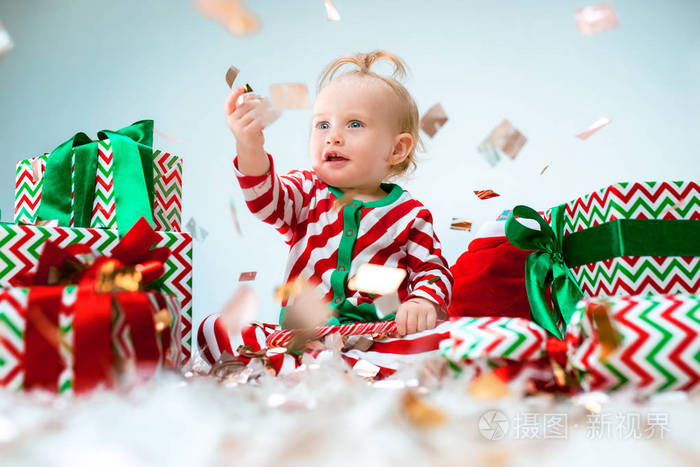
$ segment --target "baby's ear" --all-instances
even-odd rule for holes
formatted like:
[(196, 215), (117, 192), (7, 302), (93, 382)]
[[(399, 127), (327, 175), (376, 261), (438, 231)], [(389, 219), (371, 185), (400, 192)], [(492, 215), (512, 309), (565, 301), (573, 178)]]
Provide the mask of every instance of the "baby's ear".
[(391, 154), (390, 161), (391, 165), (395, 165), (400, 163), (404, 161), (408, 156), (413, 148), (414, 143), (413, 136), (409, 133), (401, 133), (395, 137), (392, 155)]

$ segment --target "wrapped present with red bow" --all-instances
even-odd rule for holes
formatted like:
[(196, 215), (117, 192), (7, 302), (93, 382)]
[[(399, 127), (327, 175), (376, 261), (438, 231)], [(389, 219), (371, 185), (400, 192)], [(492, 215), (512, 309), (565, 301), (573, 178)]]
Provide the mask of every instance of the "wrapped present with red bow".
[(160, 238), (143, 217), (132, 228), (111, 250), (110, 255), (97, 255), (85, 244), (72, 244), (64, 247), (53, 241), (43, 242), (43, 250), (33, 271), (16, 275), (11, 280), (11, 287), (0, 288), (0, 387), (29, 390), (40, 389), (63, 393), (70, 392), (82, 393), (102, 384), (110, 386), (123, 374), (150, 377), (165, 365), (173, 366), (180, 362), (182, 326), (180, 300), (174, 295), (158, 290), (158, 281), (162, 280), (171, 251), (166, 247), (151, 248)]

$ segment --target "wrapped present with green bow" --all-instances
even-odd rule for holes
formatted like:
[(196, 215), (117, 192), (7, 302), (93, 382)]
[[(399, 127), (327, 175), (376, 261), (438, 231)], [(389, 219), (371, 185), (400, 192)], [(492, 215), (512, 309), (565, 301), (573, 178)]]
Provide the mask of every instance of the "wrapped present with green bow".
[(56, 221), (59, 226), (116, 229), (123, 236), (140, 217), (145, 217), (157, 231), (181, 231), (182, 162), (179, 157), (153, 148), (153, 120), (143, 120), (117, 131), (104, 130), (97, 133), (97, 139), (93, 140), (83, 133), (78, 133), (49, 153), (18, 162), (16, 169), (15, 192), (15, 223), (34, 224), (40, 221)]
[(582, 299), (575, 305), (563, 339), (559, 339), (533, 321), (520, 318), (488, 317), (466, 317), (455, 320), (450, 327), (449, 337), (440, 342), (441, 353), (453, 369), (470, 379), (491, 370), (505, 382), (519, 380), (536, 389), (561, 392), (630, 390), (645, 395), (666, 391), (692, 391), (700, 387), (700, 296), (686, 294), (646, 294), (630, 296)]
[(166, 262), (172, 251), (164, 246), (151, 249), (159, 236), (142, 217), (111, 251), (109, 255), (100, 255), (85, 244), (71, 244), (66, 246), (50, 241), (45, 242), (36, 268), (32, 272), (15, 275), (9, 287), (0, 287), (0, 388), (19, 389), (40, 389), (63, 393), (81, 393), (103, 384), (110, 386), (125, 379), (128, 384), (157, 374), (163, 366), (177, 366), (183, 350), (180, 337), (183, 332), (180, 303), (176, 296), (153, 286), (167, 270)]
[[(517, 248), (534, 251), (527, 257), (525, 273), (526, 286), (532, 319), (555, 337), (562, 338), (579, 300), (585, 297), (601, 297), (680, 293), (697, 294), (700, 290), (700, 184), (694, 181), (684, 182), (661, 182), (619, 183), (553, 208), (542, 217), (535, 210), (525, 206), (515, 206), (506, 223), (506, 237)], [(528, 225), (536, 223), (536, 227), (528, 227), (517, 219), (529, 219)]]

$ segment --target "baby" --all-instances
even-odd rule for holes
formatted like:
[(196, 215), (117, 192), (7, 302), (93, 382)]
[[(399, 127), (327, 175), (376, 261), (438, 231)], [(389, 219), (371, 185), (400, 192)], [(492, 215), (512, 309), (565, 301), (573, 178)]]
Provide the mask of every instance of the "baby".
[[(319, 92), (314, 105), (310, 141), (311, 171), (294, 171), (282, 176), (276, 174), (272, 157), (264, 151), (263, 114), (255, 111), (262, 102), (255, 100), (237, 101), (244, 90), (240, 87), (233, 90), (226, 100), (225, 107), (228, 125), (236, 139), (235, 172), (248, 207), (253, 214), (279, 231), (290, 248), (285, 280), (289, 281), (301, 276), (308, 278), (324, 295), (324, 300), (335, 310), (330, 325), (395, 319), (399, 336), (434, 328), (438, 319), (446, 319), (453, 283), (453, 279), (434, 230), (430, 211), (400, 187), (387, 181), (415, 168), (415, 148), (419, 140), (419, 117), (416, 104), (406, 88), (395, 79), (405, 76), (405, 67), (399, 58), (385, 50), (370, 53), (338, 58), (325, 69), (319, 81)], [(347, 282), (364, 262), (405, 269), (407, 274), (398, 291), (401, 304), (396, 312), (380, 318), (374, 305), (375, 295), (347, 289)], [(395, 65), (393, 77), (384, 77), (369, 70), (378, 60), (388, 60)], [(337, 74), (347, 64), (355, 65), (358, 69)], [(349, 202), (340, 208), (335, 203), (341, 198)]]

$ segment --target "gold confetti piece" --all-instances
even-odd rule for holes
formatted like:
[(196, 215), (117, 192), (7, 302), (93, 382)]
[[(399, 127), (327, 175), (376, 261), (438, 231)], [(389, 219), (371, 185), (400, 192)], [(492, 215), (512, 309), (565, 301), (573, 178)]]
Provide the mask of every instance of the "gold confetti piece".
[(402, 396), (401, 401), (401, 405), (410, 422), (415, 426), (422, 428), (431, 428), (443, 425), (446, 421), (446, 417), (443, 412), (433, 407), (413, 391), (408, 390)]
[(376, 308), (377, 314), (380, 319), (382, 319), (386, 316), (397, 311), (401, 303), (398, 296), (398, 293), (396, 291), (392, 292), (392, 293), (378, 297), (373, 302)]
[(246, 5), (242, 0), (194, 0), (195, 6), (201, 14), (219, 23), (227, 29), (233, 34), (242, 36), (254, 34), (260, 29), (260, 22), (258, 18)]
[(293, 281), (290, 281), (279, 287), (275, 290), (275, 294), (274, 296), (276, 301), (281, 302), (286, 300), (299, 294), (301, 290), (301, 283), (298, 279)]
[(495, 166), (499, 162), (501, 157), (505, 155), (512, 159), (516, 157), (528, 139), (517, 129), (513, 127), (512, 123), (506, 119), (495, 128), (491, 132), (480, 144), (477, 149), (486, 159), (491, 166)]
[(242, 233), (240, 225), (237, 214), (237, 211), (235, 205), (235, 201), (232, 196), (229, 200), (229, 205), (232, 221), (233, 219), (234, 226), (238, 234), (242, 236)]
[(345, 194), (340, 198), (336, 199), (333, 204), (333, 209), (337, 210), (341, 209), (346, 205), (353, 201), (353, 197), (349, 194)]
[(0, 21), (0, 58), (10, 51), (14, 48), (14, 43), (6, 29), (5, 29)]
[(373, 264), (365, 263), (358, 268), (357, 273), (348, 281), (348, 289), (353, 290), (380, 295), (388, 295), (396, 291), (406, 276), (406, 269), (389, 267)]
[(325, 7), (326, 11), (327, 20), (330, 21), (340, 21), (340, 17), (339, 13), (337, 9), (334, 5), (331, 0), (324, 0)]
[(154, 133), (159, 136), (165, 139), (175, 143), (180, 143), (181, 141), (180, 139), (169, 135), (161, 131), (156, 128), (154, 128)]
[(584, 140), (588, 138), (602, 128), (606, 126), (611, 123), (611, 120), (605, 117), (601, 117), (595, 122), (585, 131), (576, 135), (577, 138)]
[[(299, 290), (297, 294), (291, 297), (292, 299), (285, 309), (283, 328), (288, 329), (306, 329), (311, 330), (316, 327), (326, 324), (332, 315), (332, 310), (327, 304), (323, 302), (322, 295), (319, 290), (304, 278), (301, 278), (296, 281), (299, 285)], [(290, 348), (303, 348), (304, 344), (309, 340), (311, 336), (306, 336), (301, 333), (299, 341), (290, 346)]]
[(228, 84), (229, 88), (233, 88), (233, 86), (234, 82), (240, 71), (239, 69), (232, 65), (231, 65), (227, 71), (225, 77), (226, 83)]
[(542, 175), (549, 167), (549, 165), (547, 165), (541, 170), (540, 175)]
[(374, 343), (374, 340), (368, 335), (348, 335), (346, 341), (342, 347), (342, 351), (346, 352), (354, 349), (359, 351), (364, 352), (370, 349)]
[(610, 354), (614, 352), (621, 344), (621, 339), (612, 322), (609, 307), (603, 304), (594, 304), (589, 307), (588, 311), (591, 315), (598, 331), (598, 336), (601, 348), (600, 353), (600, 361), (606, 362)]
[(167, 309), (162, 309), (153, 316), (155, 327), (156, 332), (160, 333), (167, 329), (169, 329), (172, 323), (172, 317)]
[(273, 106), (278, 110), (287, 109), (298, 109), (310, 107), (310, 103), (308, 91), (306, 84), (302, 83), (284, 83), (282, 84), (272, 84), (270, 87), (270, 93)]
[(609, 4), (597, 4), (576, 10), (575, 15), (575, 19), (579, 30), (582, 35), (588, 36), (600, 33), (617, 27), (619, 23), (618, 17), (613, 7)]
[(256, 271), (250, 271), (246, 272), (242, 272), (239, 277), (238, 281), (240, 282), (245, 281), (251, 281), (255, 280), (257, 273)]
[(437, 103), (426, 111), (426, 113), (420, 118), (420, 128), (432, 139), (437, 132), (448, 120), (448, 118), (440, 103)]
[(471, 231), (472, 225), (472, 221), (461, 218), (452, 218), (450, 229), (456, 230), (467, 231)]
[(557, 385), (563, 387), (567, 386), (567, 377), (566, 372), (559, 363), (552, 359), (550, 361)]
[(128, 265), (118, 268), (114, 265), (116, 264), (114, 260), (110, 260), (105, 262), (100, 268), (97, 274), (97, 279), (95, 285), (96, 292), (101, 293), (109, 293), (121, 291), (133, 292), (142, 290), (142, 274), (132, 266)]
[(490, 371), (481, 375), (469, 383), (467, 390), (475, 399), (482, 400), (494, 400), (509, 396), (511, 392), (507, 385), (492, 371)]
[(48, 227), (58, 227), (59, 225), (58, 220), (53, 219), (49, 220), (43, 220), (39, 219), (33, 224), (37, 226)]
[(477, 197), (482, 200), (490, 199), (496, 197), (501, 196), (493, 191), (493, 190), (488, 189), (486, 190), (475, 190), (474, 192)]
[(242, 328), (254, 319), (259, 310), (259, 299), (253, 290), (246, 286), (241, 286), (227, 302), (221, 310), (221, 318), (224, 325), (230, 335), (237, 335)]

